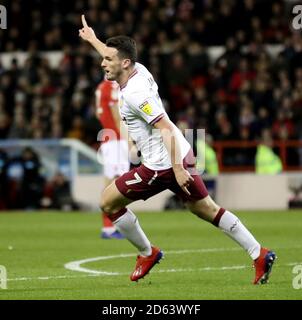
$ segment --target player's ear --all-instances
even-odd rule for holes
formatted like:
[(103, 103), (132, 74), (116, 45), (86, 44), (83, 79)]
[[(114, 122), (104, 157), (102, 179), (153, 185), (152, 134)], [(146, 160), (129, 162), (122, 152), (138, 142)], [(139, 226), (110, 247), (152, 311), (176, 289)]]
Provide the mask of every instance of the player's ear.
[(122, 67), (126, 69), (127, 68), (131, 65), (131, 60), (129, 59), (123, 59), (122, 63)]

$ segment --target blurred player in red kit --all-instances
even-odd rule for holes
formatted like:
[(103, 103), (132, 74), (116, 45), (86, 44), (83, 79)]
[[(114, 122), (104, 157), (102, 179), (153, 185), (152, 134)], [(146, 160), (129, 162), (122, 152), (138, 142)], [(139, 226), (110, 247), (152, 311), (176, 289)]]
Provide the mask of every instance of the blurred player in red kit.
[[(118, 108), (118, 83), (104, 79), (98, 86), (95, 92), (96, 98), (96, 115), (102, 127), (101, 140), (101, 145), (100, 150), (103, 164), (104, 184), (105, 189), (113, 180), (129, 170), (128, 153), (128, 145), (126, 141), (121, 138), (120, 127), (120, 118)], [(123, 239), (124, 237), (117, 229), (105, 213), (102, 213), (103, 224), (100, 237), (106, 239)]]

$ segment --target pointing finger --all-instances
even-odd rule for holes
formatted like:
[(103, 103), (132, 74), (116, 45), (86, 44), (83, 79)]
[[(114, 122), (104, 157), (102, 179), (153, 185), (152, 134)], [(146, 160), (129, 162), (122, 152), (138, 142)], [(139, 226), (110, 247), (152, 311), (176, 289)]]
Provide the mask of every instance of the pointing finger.
[(194, 179), (190, 174), (189, 179), (192, 181), (194, 181)]
[(84, 27), (88, 27), (85, 17), (84, 13), (82, 16), (81, 14), (81, 17), (82, 23)]

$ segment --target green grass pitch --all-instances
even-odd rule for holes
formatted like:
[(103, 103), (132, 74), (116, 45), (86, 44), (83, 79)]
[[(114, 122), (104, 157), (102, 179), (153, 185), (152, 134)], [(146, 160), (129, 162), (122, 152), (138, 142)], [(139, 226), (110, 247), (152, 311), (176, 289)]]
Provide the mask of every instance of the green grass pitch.
[[(135, 264), (136, 249), (125, 240), (103, 240), (98, 237), (101, 222), (99, 214), (48, 212), (22, 212), (0, 213), (0, 265), (7, 267), (7, 289), (0, 289), (0, 299), (47, 299), (94, 299), (103, 300), (116, 299), (145, 300), (153, 299), (184, 300), (252, 299), (272, 300), (285, 299), (302, 299), (302, 289), (294, 289), (293, 280), (296, 275), (292, 272), (295, 265), (302, 265), (302, 210), (287, 211), (235, 212), (262, 244), (275, 250), (278, 257), (273, 269), (269, 284), (255, 286), (251, 284), (254, 274), (250, 258), (238, 245), (216, 228), (186, 211), (175, 211), (155, 213), (137, 213), (141, 224), (153, 244), (160, 246), (165, 254), (165, 259), (151, 271), (149, 275), (137, 283), (130, 282), (129, 276)], [(91, 273), (70, 270), (63, 267), (68, 262), (97, 258), (85, 261), (80, 266)]]

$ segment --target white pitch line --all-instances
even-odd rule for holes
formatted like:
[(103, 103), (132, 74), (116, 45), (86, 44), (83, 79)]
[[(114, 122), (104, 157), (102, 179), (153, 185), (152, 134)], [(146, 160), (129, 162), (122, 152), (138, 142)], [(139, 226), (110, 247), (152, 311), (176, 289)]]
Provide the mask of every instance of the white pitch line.
[(85, 275), (73, 275), (75, 276), (69, 275), (65, 275), (51, 276), (47, 276), (29, 277), (24, 277), (7, 279), (7, 281), (27, 281), (32, 280), (30, 281), (37, 280), (46, 280), (59, 279), (63, 279), (80, 278), (84, 278), (89, 277), (98, 276), (100, 275), (87, 274)]
[[(121, 255), (103, 256), (97, 257), (84, 259), (76, 261), (69, 262), (64, 265), (65, 268), (69, 270), (93, 274), (104, 275), (117, 275), (121, 274), (117, 272), (110, 272), (99, 270), (101, 271), (85, 268), (80, 266), (83, 264), (91, 262), (109, 260), (120, 258), (124, 258), (136, 256), (136, 254), (119, 254)], [(171, 251), (164, 252), (164, 254), (176, 254), (197, 253), (220, 252), (231, 251), (236, 251), (243, 250), (240, 248), (209, 248), (205, 249), (199, 249)]]
[(119, 275), (119, 273), (115, 272), (99, 271), (81, 267), (81, 264), (103, 260), (109, 260), (119, 258), (125, 258), (134, 256), (137, 254), (122, 254), (118, 255), (108, 256), (103, 256), (91, 258), (75, 261), (74, 261), (64, 264), (64, 266), (66, 269), (74, 271), (87, 273), (101, 275)]
[[(69, 278), (76, 278), (94, 276), (115, 276), (128, 275), (128, 273), (112, 272), (93, 270), (86, 268), (80, 266), (81, 264), (91, 262), (121, 258), (124, 258), (136, 256), (136, 254), (119, 254), (121, 255), (105, 256), (97, 257), (85, 259), (74, 261), (64, 264), (65, 268), (72, 271), (83, 272), (87, 274), (82, 276), (74, 275), (47, 276), (33, 277), (23, 277), (17, 278), (7, 279), (7, 281), (16, 281), (39, 280), (64, 279)], [(192, 249), (165, 251), (165, 254), (175, 254), (198, 253), (216, 252), (229, 251), (238, 251), (242, 249), (238, 248), (205, 248), (203, 249)], [(163, 270), (163, 269), (156, 271), (161, 273), (168, 272), (183, 272), (206, 271), (210, 271), (212, 267), (206, 267), (199, 269), (173, 269)], [(223, 267), (226, 268), (236, 268), (237, 266), (231, 267)], [(215, 266), (213, 270), (216, 270)]]
[[(242, 269), (251, 268), (251, 265), (236, 265), (234, 266), (211, 267), (205, 267), (193, 269), (193, 268), (172, 269), (168, 269), (152, 270), (152, 273), (165, 273), (188, 272), (196, 272), (213, 271), (238, 270)], [(103, 273), (101, 274), (69, 275), (48, 276), (30, 277), (23, 277), (17, 278), (7, 279), (7, 281), (24, 281), (43, 280), (64, 279), (81, 278), (92, 277), (109, 276)], [(302, 265), (302, 262), (293, 262), (280, 265), (277, 264), (275, 267), (286, 266)], [(129, 272), (125, 273), (117, 272), (111, 275), (116, 276), (122, 276), (129, 275)]]
[[(111, 272), (88, 269), (88, 268), (81, 267), (81, 264), (97, 261), (131, 257), (136, 256), (136, 254), (121, 254), (119, 255), (103, 256), (79, 260), (70, 262), (65, 264), (64, 267), (69, 270), (87, 273), (84, 275), (69, 275), (47, 276), (27, 277), (23, 277), (7, 279), (7, 281), (20, 281), (41, 280), (64, 279), (81, 278), (97, 276), (122, 276), (127, 275), (130, 273), (122, 272)], [(163, 273), (186, 272), (194, 272), (213, 271), (236, 270), (252, 267), (249, 265), (236, 265), (234, 266), (210, 267), (195, 268), (169, 269), (165, 269), (153, 270), (152, 273)], [(194, 249), (165, 251), (165, 254), (175, 254), (198, 253), (221, 252), (230, 251), (241, 251), (241, 248), (206, 248), (202, 249)], [(302, 262), (292, 262), (290, 263), (284, 264), (281, 266), (288, 266), (301, 265)]]
[[(81, 265), (91, 262), (109, 260), (136, 256), (136, 254), (121, 254), (119, 255), (103, 256), (91, 258), (84, 259), (76, 261), (69, 262), (64, 265), (65, 268), (72, 271), (82, 272), (91, 274), (112, 276), (117, 275), (122, 275), (118, 272), (111, 272), (100, 270), (95, 270), (87, 268), (82, 267)], [(210, 248), (196, 249), (174, 250), (168, 251), (164, 251), (164, 254), (176, 254), (199, 253), (221, 252), (232, 251), (240, 251), (243, 249), (239, 247), (232, 248)], [(219, 268), (214, 270), (220, 270)]]

